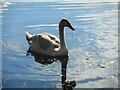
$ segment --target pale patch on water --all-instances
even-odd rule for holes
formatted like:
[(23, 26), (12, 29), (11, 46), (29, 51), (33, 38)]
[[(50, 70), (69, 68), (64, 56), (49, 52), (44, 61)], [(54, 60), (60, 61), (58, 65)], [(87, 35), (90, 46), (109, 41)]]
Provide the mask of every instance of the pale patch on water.
[(77, 16), (75, 17), (79, 19), (76, 20), (87, 20), (85, 21), (90, 20), (96, 20), (98, 18), (86, 16)]
[(9, 50), (13, 50), (11, 51), (26, 53), (24, 52), (27, 52), (22, 49), (26, 46), (20, 46), (13, 42), (4, 41), (6, 42), (2, 42), (2, 46), (3, 50), (2, 53), (5, 54), (3, 53), (8, 53)]
[[(79, 82), (77, 86), (77, 88), (97, 88), (95, 87), (102, 88), (107, 88), (107, 87), (109, 88), (116, 87), (117, 89), (118, 85), (118, 61), (113, 61), (113, 59), (110, 60), (110, 58), (106, 59), (108, 58), (105, 59), (103, 55), (98, 56), (100, 55), (96, 53), (94, 53), (88, 52), (83, 50), (79, 48), (77, 49), (71, 49), (70, 52), (70, 60), (68, 64), (67, 75), (68, 75), (68, 79), (73, 80), (77, 80), (75, 81)], [(109, 60), (110, 62), (107, 61)]]
[(58, 26), (58, 24), (40, 24), (36, 25), (30, 25), (26, 27), (33, 27), (31, 28), (36, 27), (49, 27), (54, 26)]
[(66, 10), (64, 9), (69, 10), (80, 9), (79, 7), (71, 8), (73, 7), (68, 7), (64, 8), (66, 7), (62, 8), (63, 7), (59, 8), (55, 8), (61, 10)]
[(13, 4), (9, 2), (6, 2), (2, 1), (4, 2), (0, 1), (0, 9), (4, 7), (9, 7), (7, 6)]
[(7, 7), (13, 3), (10, 2), (0, 1), (0, 10), (9, 10), (6, 8), (9, 8)]

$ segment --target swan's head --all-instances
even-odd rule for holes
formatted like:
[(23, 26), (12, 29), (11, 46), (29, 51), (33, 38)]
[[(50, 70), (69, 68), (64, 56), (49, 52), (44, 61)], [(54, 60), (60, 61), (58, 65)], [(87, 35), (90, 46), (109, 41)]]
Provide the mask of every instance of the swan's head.
[(60, 27), (65, 28), (63, 27), (68, 27), (72, 30), (75, 30), (67, 19), (62, 19), (59, 24)]

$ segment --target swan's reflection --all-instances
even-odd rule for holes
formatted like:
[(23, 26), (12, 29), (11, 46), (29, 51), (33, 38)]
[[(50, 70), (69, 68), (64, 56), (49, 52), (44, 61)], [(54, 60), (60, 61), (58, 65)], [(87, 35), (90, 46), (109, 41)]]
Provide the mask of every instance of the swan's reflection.
[(75, 87), (76, 86), (76, 82), (74, 81), (67, 81), (66, 78), (66, 74), (68, 59), (68, 55), (64, 56), (59, 56), (61, 57), (56, 56), (58, 57), (49, 56), (41, 55), (34, 52), (31, 52), (30, 49), (28, 49), (27, 54), (27, 55), (31, 55), (34, 56), (36, 62), (38, 62), (38, 63), (46, 65), (47, 64), (51, 64), (57, 60), (59, 60), (61, 63), (61, 75), (62, 73), (61, 78), (61, 82), (63, 89), (64, 90), (72, 90), (74, 86)]

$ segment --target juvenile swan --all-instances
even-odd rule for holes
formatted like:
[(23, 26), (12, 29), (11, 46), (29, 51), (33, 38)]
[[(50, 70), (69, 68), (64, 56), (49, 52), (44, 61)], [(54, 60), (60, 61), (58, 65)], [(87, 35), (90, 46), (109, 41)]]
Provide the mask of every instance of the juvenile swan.
[(48, 33), (44, 33), (32, 35), (30, 33), (26, 32), (26, 38), (28, 42), (28, 43), (30, 46), (29, 50), (38, 54), (50, 56), (63, 56), (68, 54), (68, 50), (65, 43), (64, 38), (64, 27), (68, 27), (72, 30), (75, 30), (67, 19), (62, 19), (59, 23), (59, 38), (57, 38), (57, 37), (53, 35)]

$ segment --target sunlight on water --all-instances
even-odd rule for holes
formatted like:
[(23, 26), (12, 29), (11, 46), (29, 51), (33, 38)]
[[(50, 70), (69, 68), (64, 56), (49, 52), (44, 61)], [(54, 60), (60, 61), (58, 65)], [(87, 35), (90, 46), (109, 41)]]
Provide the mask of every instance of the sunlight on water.
[(57, 26), (57, 24), (45, 24), (41, 25), (42, 24), (38, 25), (31, 25), (26, 27), (48, 27), (53, 26)]
[(40, 88), (50, 88), (48, 87), (54, 88), (60, 86), (61, 76), (61, 65), (59, 60), (51, 64), (45, 65), (40, 64), (34, 61), (34, 57), (30, 56), (26, 56), (26, 52), (28, 48), (28, 45), (25, 36), (25, 32), (27, 31), (33, 34), (39, 33), (46, 32), (53, 34), (59, 37), (58, 26), (59, 20), (63, 18), (67, 18), (72, 24), (75, 29), (75, 32), (71, 32), (68, 28), (65, 28), (65, 36), (66, 44), (69, 50), (69, 57), (67, 71), (67, 80), (77, 80), (77, 88), (117, 88), (118, 86), (118, 30), (117, 13), (118, 15), (117, 8), (117, 3), (87, 3), (59, 2), (60, 3), (54, 2), (49, 3), (47, 2), (32, 3), (24, 2), (19, 3), (11, 3), (3, 8), (2, 13), (0, 16), (2, 19), (2, 57), (2, 71), (3, 75), (2, 80), (3, 87), (15, 87), (19, 88), (22, 87), (27, 88), (31, 87)]

